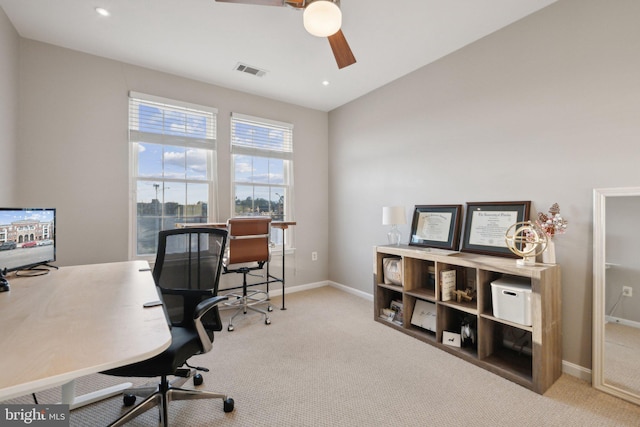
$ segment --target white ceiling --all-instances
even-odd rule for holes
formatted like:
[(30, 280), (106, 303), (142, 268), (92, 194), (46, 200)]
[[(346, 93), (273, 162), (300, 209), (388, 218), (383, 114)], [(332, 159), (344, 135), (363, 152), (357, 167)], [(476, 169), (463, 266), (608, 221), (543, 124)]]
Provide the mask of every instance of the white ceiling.
[[(1, 0), (0, 5), (22, 37), (166, 72), (229, 88), (324, 111), (329, 111), (442, 57), (554, 2), (547, 0), (342, 0), (343, 24), (342, 29), (358, 62), (341, 70), (337, 67), (327, 40), (309, 35), (302, 26), (302, 12), (290, 8), (224, 3), (206, 0)], [(238, 61), (266, 70), (267, 74), (261, 78), (234, 70)], [(94, 9), (99, 6), (108, 9), (112, 15), (107, 18), (98, 15)], [(323, 79), (331, 83), (327, 86), (322, 85)]]

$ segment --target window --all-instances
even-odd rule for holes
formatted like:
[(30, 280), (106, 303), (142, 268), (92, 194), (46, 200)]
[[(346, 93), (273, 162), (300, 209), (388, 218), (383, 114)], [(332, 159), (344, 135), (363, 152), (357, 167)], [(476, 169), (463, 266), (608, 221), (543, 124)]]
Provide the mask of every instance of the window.
[[(292, 140), (293, 125), (239, 114), (233, 112), (231, 123), (232, 185), (233, 208), (234, 216), (261, 215), (271, 216), (275, 221), (291, 220), (293, 216), (293, 146)], [(272, 229), (272, 240), (277, 244), (282, 244), (282, 230)]]
[(131, 253), (136, 257), (154, 256), (156, 251), (158, 231), (175, 228), (175, 223), (208, 222), (214, 207), (215, 180), (216, 128), (216, 109), (174, 101), (148, 95), (131, 92), (129, 104), (129, 134), (131, 162), (131, 189), (132, 193), (131, 222)]

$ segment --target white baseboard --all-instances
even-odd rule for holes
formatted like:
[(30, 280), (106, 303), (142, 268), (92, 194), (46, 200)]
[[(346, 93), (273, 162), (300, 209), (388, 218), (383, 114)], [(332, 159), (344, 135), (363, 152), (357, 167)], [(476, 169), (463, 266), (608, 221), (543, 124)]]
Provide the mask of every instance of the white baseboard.
[[(318, 288), (329, 285), (329, 281), (323, 281), (307, 284), (292, 286), (286, 286), (285, 292), (287, 294)], [(270, 296), (278, 296), (282, 295), (282, 286), (275, 284), (270, 288), (269, 293)]]
[(365, 292), (361, 291), (355, 289), (335, 282), (329, 281), (328, 280), (328, 285), (341, 290), (348, 293), (355, 295), (373, 302), (373, 295)]
[(562, 371), (567, 374), (573, 376), (590, 383), (592, 382), (592, 372), (591, 370), (564, 360), (562, 362)]
[[(373, 295), (355, 289), (332, 281), (322, 281), (318, 282), (293, 286), (286, 286), (285, 292), (288, 294), (322, 287), (326, 286), (330, 286), (351, 294), (355, 295), (373, 302)], [(282, 287), (277, 285), (277, 284), (271, 288), (269, 292), (270, 296), (278, 296), (282, 295)]]
[(605, 320), (608, 322), (617, 323), (627, 326), (633, 327), (636, 328), (640, 328), (640, 322), (633, 321), (622, 318), (620, 318), (612, 316), (605, 316)]

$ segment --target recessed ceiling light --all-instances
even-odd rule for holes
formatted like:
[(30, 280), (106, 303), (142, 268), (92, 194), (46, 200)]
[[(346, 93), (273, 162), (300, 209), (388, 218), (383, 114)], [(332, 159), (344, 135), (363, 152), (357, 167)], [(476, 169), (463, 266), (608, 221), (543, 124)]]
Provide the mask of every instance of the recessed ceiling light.
[(110, 16), (110, 12), (104, 8), (98, 7), (94, 9), (96, 10), (95, 11), (102, 16), (106, 16), (104, 17)]
[(322, 80), (322, 85), (327, 86), (331, 83), (330, 82), (326, 80), (324, 80), (323, 82)]

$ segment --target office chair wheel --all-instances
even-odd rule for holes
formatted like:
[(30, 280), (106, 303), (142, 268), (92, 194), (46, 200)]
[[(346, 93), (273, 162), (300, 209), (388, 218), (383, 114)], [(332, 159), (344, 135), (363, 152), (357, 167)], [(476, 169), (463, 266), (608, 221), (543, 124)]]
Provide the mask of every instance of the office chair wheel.
[(272, 312), (273, 310), (273, 308), (270, 304), (267, 308), (268, 313), (269, 312)]
[(268, 325), (272, 324), (271, 323), (271, 320), (268, 318), (265, 319), (265, 324)]
[(123, 404), (128, 407), (134, 405), (136, 401), (136, 397), (135, 395), (126, 393), (126, 394), (123, 395)]
[(229, 325), (227, 329), (228, 329), (229, 333), (230, 332), (234, 330), (234, 326), (233, 325)]
[(199, 386), (203, 384), (203, 377), (201, 374), (197, 373), (198, 374), (195, 374), (193, 378), (193, 382), (195, 386)]
[(224, 404), (223, 409), (224, 407), (224, 412), (227, 413), (232, 412), (234, 409), (234, 400), (231, 398), (226, 398), (228, 399), (224, 400)]

